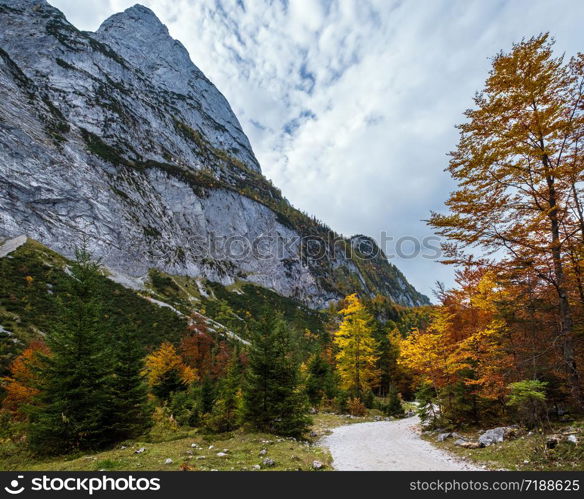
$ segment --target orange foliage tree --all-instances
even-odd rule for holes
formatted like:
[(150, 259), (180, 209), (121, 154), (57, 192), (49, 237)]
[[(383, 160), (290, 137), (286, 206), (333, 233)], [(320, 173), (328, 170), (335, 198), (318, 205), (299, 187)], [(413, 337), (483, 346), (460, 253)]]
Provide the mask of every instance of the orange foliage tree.
[(33, 399), (38, 393), (38, 375), (36, 371), (42, 361), (37, 353), (48, 354), (48, 348), (43, 342), (35, 341), (30, 344), (21, 354), (12, 361), (9, 368), (10, 372), (10, 376), (2, 378), (2, 383), (6, 394), (2, 404), (2, 409), (10, 413), (14, 419), (20, 420), (24, 420), (26, 417), (23, 411), (24, 407), (31, 403)]
[[(429, 383), (438, 390), (458, 384), (466, 388), (464, 393), (476, 417), (478, 408), (471, 397), (498, 401), (502, 408), (508, 384), (513, 378), (513, 360), (508, 343), (509, 328), (498, 307), (499, 302), (506, 299), (506, 291), (498, 285), (492, 272), (487, 270), (467, 270), (458, 274), (459, 289), (441, 292), (441, 305), (435, 309), (433, 321), (427, 330), (415, 330), (400, 342), (400, 364), (411, 370), (420, 382)], [(440, 401), (452, 412), (452, 398)]]
[(217, 379), (224, 375), (228, 364), (232, 354), (231, 349), (226, 341), (216, 341), (208, 332), (208, 327), (204, 318), (200, 315), (195, 313), (192, 316), (187, 330), (188, 334), (182, 338), (179, 348), (180, 354), (185, 363), (197, 373), (200, 379)]

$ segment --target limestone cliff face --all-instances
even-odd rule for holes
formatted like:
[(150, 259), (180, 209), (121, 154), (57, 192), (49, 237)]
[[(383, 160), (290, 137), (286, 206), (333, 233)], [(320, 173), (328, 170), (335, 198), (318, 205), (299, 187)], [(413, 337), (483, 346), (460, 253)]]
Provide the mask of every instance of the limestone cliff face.
[[(230, 284), (238, 280), (250, 281), (318, 308), (348, 292), (381, 293), (406, 306), (428, 303), (381, 254), (371, 258), (359, 258), (330, 242), (331, 231), (293, 208), (263, 176), (249, 142), (225, 98), (191, 61), (187, 52), (148, 8), (137, 5), (106, 20), (96, 33), (80, 32), (44, 0), (0, 0), (0, 236), (27, 235), (68, 256), (82, 240), (111, 268), (132, 276), (141, 276), (151, 268)], [(318, 251), (307, 251), (307, 238), (318, 241)], [(346, 250), (355, 247), (354, 241), (343, 241)]]

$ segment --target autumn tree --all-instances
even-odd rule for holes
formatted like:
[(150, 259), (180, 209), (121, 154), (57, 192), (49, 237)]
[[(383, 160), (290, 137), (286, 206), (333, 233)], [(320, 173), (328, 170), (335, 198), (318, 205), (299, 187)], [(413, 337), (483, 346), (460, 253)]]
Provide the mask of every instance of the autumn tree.
[(414, 330), (400, 343), (400, 364), (414, 372), (420, 384), (428, 384), (438, 389), (449, 384), (452, 380), (448, 376), (447, 362), (448, 352), (452, 347), (445, 342), (443, 336), (436, 330)]
[(168, 342), (163, 342), (159, 348), (147, 356), (145, 362), (145, 368), (144, 372), (149, 385), (153, 393), (161, 399), (167, 400), (173, 392), (181, 391), (186, 389), (188, 385), (198, 379), (196, 372), (190, 367), (185, 364), (173, 345)]
[[(475, 108), (465, 112), (467, 121), (459, 126), (460, 138), (457, 149), (452, 153), (448, 171), (459, 184), (446, 203), (451, 213), (445, 214), (432, 213), (430, 224), (449, 240), (445, 247), (448, 261), (452, 263), (472, 263), (467, 249), (477, 246), (495, 254), (500, 264), (515, 269), (530, 269), (555, 291), (558, 315), (557, 340), (562, 349), (563, 363), (573, 398), (583, 408), (584, 400), (576, 358), (573, 306), (571, 300), (570, 267), (576, 271), (580, 268), (584, 230), (580, 201), (583, 164), (582, 143), (584, 123), (582, 54), (566, 63), (562, 57), (553, 57), (553, 42), (546, 33), (514, 45), (509, 53), (500, 53), (493, 59), (492, 68), (484, 89), (475, 98)], [(576, 260), (569, 265), (569, 256)]]
[(2, 401), (2, 410), (9, 412), (17, 420), (22, 420), (26, 419), (26, 406), (33, 402), (34, 397), (38, 395), (39, 376), (39, 370), (42, 359), (38, 354), (48, 354), (48, 350), (44, 342), (38, 341), (34, 341), (17, 357), (13, 360), (9, 366), (10, 375), (1, 379), (5, 395)]
[(337, 367), (343, 387), (356, 396), (360, 398), (376, 384), (378, 378), (378, 374), (376, 366), (378, 358), (376, 351), (377, 346), (373, 336), (372, 318), (355, 293), (346, 297), (344, 307), (339, 313), (342, 317), (342, 321), (338, 329), (334, 334), (334, 344), (337, 349), (336, 357)]
[[(459, 319), (453, 326), (460, 328), (459, 339), (454, 350), (448, 358), (449, 370), (458, 373), (463, 383), (474, 388), (474, 393), (486, 399), (503, 401), (506, 394), (507, 377), (513, 370), (513, 363), (507, 343), (510, 333), (510, 328), (500, 310), (500, 304), (509, 301), (505, 287), (501, 287), (492, 271), (478, 272), (477, 281), (472, 280), (462, 288), (464, 295), (458, 297)], [(463, 308), (466, 314), (462, 315)]]
[(210, 376), (213, 366), (213, 351), (215, 343), (211, 335), (207, 332), (205, 327), (205, 330), (197, 330), (183, 337), (178, 348), (180, 355), (186, 364), (198, 373), (201, 378)]
[(511, 353), (512, 349), (510, 328), (500, 307), (509, 299), (505, 287), (500, 286), (491, 270), (483, 269), (467, 269), (457, 274), (458, 289), (440, 292), (441, 305), (434, 310), (434, 320), (426, 330), (415, 330), (400, 342), (400, 363), (412, 371), (420, 385), (429, 384), (436, 390), (443, 414), (453, 419), (460, 420), (471, 418), (477, 421), (485, 416), (485, 409), (491, 406), (492, 410), (503, 412), (508, 383), (515, 380), (516, 372)]
[(180, 355), (186, 364), (194, 370), (198, 375), (200, 379), (212, 384), (222, 377), (230, 360), (232, 353), (230, 346), (225, 340), (217, 340), (214, 336), (209, 333), (209, 329), (206, 318), (198, 312), (194, 312), (190, 318), (187, 330), (188, 334), (183, 337), (178, 348)]

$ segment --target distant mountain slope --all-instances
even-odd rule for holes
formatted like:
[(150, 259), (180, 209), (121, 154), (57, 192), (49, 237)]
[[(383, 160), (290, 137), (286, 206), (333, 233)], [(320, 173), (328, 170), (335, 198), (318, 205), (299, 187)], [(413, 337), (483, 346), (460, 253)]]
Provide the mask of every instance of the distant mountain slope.
[[(78, 30), (56, 9), (43, 0), (0, 0), (0, 235), (12, 237), (24, 234), (65, 255), (71, 256), (74, 246), (85, 240), (92, 252), (111, 268), (129, 276), (145, 276), (151, 268), (171, 274), (205, 278), (226, 285), (247, 280), (318, 309), (352, 291), (371, 296), (380, 293), (405, 306), (428, 304), (428, 299), (416, 291), (368, 238), (339, 239), (331, 230), (292, 207), (282, 195), (262, 174), (249, 142), (225, 98), (191, 61), (183, 45), (170, 37), (166, 28), (148, 8), (137, 5), (106, 20), (95, 34)], [(370, 254), (364, 258), (362, 248), (364, 240)]]
[[(104, 316), (116, 327), (127, 327), (137, 329), (141, 344), (148, 349), (158, 346), (163, 341), (179, 342), (194, 324), (203, 325), (216, 342), (248, 344), (251, 321), (267, 310), (280, 314), (290, 326), (301, 333), (308, 329), (317, 336), (324, 334), (326, 316), (323, 311), (315, 311), (292, 299), (283, 297), (262, 287), (241, 282), (229, 289), (218, 283), (181, 276), (171, 276), (152, 269), (146, 277), (128, 282), (105, 267), (99, 285), (102, 291)], [(4, 240), (0, 239), (0, 378), (8, 373), (8, 367), (14, 356), (33, 340), (42, 339), (58, 322), (58, 306), (57, 299), (71, 277), (68, 269), (72, 262), (41, 244), (25, 237)]]

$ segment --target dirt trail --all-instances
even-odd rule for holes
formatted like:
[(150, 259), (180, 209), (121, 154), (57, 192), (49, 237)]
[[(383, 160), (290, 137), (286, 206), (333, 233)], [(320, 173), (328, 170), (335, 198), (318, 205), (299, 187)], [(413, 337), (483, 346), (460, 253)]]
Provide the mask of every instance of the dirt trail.
[(421, 439), (416, 429), (419, 422), (417, 416), (405, 419), (392, 421), (365, 423), (344, 426), (334, 429), (332, 433), (321, 441), (321, 445), (329, 448), (333, 457), (333, 465), (336, 470), (349, 471), (465, 471), (480, 470), (480, 468), (460, 460), (436, 448), (429, 443)]

